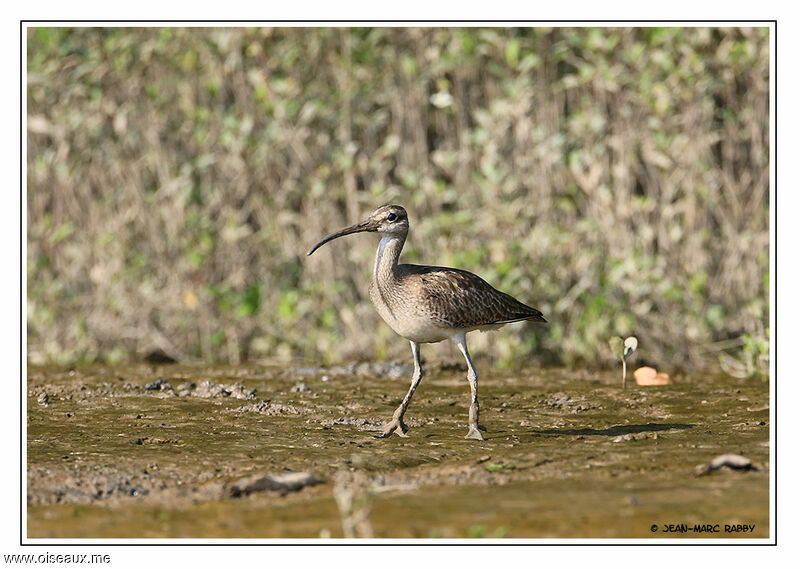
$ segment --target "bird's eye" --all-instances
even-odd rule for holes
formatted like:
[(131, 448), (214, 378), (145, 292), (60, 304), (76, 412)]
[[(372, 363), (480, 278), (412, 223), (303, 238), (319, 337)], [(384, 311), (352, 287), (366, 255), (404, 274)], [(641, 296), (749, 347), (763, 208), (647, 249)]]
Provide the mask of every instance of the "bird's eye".
[(397, 215), (394, 213), (389, 213), (387, 217), (388, 220), (390, 221), (394, 221), (397, 219)]

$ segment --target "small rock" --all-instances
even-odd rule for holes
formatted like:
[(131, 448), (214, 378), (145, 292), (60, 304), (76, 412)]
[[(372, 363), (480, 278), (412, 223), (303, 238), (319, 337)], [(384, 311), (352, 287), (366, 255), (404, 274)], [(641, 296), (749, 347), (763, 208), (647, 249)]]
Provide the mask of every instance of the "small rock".
[(324, 426), (345, 425), (361, 426), (374, 425), (372, 424), (379, 425), (368, 419), (360, 417), (340, 417), (333, 419), (324, 419), (319, 422)]
[(133, 440), (132, 443), (136, 445), (153, 445), (182, 444), (182, 441), (177, 439), (167, 439), (156, 437), (144, 436), (146, 437), (140, 437)]
[(305, 392), (310, 391), (310, 389), (305, 383), (301, 382), (293, 386), (290, 390), (292, 392)]
[(49, 405), (49, 397), (47, 393), (46, 392), (42, 392), (38, 397), (37, 399), (37, 403), (42, 406), (46, 406), (45, 407)]
[(545, 404), (550, 406), (567, 410), (574, 414), (586, 411), (595, 408), (597, 405), (586, 402), (585, 398), (574, 399), (570, 396), (562, 392), (558, 392), (545, 399), (539, 400), (539, 403)]
[(214, 382), (207, 380), (197, 385), (196, 389), (190, 392), (193, 396), (206, 398), (229, 397), (248, 400), (253, 398), (256, 392), (256, 388), (247, 388), (240, 384), (228, 385), (218, 384)]
[(298, 409), (290, 405), (285, 405), (274, 403), (270, 401), (260, 401), (262, 402), (241, 406), (233, 410), (235, 412), (252, 412), (265, 415), (299, 414), (301, 412)]
[(746, 471), (758, 469), (752, 464), (751, 460), (743, 456), (734, 454), (724, 454), (716, 457), (709, 463), (705, 465), (701, 465), (697, 467), (695, 474), (697, 476), (707, 475), (713, 471), (725, 467), (732, 469)]
[(162, 364), (172, 364), (177, 363), (177, 360), (173, 357), (169, 355), (161, 349), (156, 349), (151, 351), (144, 356), (144, 360), (149, 363)]
[(248, 388), (240, 384), (236, 384), (229, 387), (230, 395), (235, 398), (247, 400), (251, 399), (255, 397), (256, 389), (254, 388)]
[(642, 432), (637, 433), (629, 433), (615, 437), (612, 442), (616, 443), (626, 441), (633, 441), (649, 439), (658, 439), (658, 433)]
[(246, 496), (253, 493), (267, 491), (275, 491), (285, 494), (289, 492), (297, 491), (307, 486), (311, 486), (322, 483), (322, 480), (314, 474), (307, 472), (292, 472), (272, 475), (258, 475), (241, 480), (230, 487), (229, 494), (232, 497), (237, 497)]
[(145, 390), (160, 390), (171, 389), (169, 382), (163, 378), (156, 379), (156, 381), (149, 383), (145, 386)]
[(199, 384), (193, 394), (198, 397), (214, 398), (215, 397), (227, 397), (231, 394), (224, 386), (208, 380), (206, 380)]

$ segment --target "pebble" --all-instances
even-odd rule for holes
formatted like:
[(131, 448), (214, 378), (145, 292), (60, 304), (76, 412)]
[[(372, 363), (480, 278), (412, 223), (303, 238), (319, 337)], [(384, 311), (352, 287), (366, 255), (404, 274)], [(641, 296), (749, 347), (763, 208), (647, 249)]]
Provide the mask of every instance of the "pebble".
[(630, 441), (641, 440), (650, 438), (655, 439), (659, 438), (657, 433), (643, 433), (630, 433), (618, 436), (611, 441), (617, 443), (625, 441)]
[(715, 470), (725, 467), (732, 469), (748, 471), (758, 469), (752, 464), (751, 460), (743, 456), (734, 454), (724, 454), (716, 457), (707, 464), (698, 466), (695, 475), (698, 476), (706, 475)]
[(734, 454), (725, 454), (716, 457), (710, 462), (709, 466), (713, 469), (717, 469), (726, 466), (736, 469), (748, 469), (752, 468), (752, 462), (747, 458), (743, 456)]
[(301, 382), (293, 386), (290, 390), (292, 392), (305, 392), (310, 391), (310, 388), (305, 383)]
[(243, 399), (248, 400), (255, 397), (256, 388), (247, 388), (240, 384), (228, 385), (220, 384), (207, 380), (200, 383), (192, 393), (193, 396), (210, 398), (223, 397), (232, 397), (238, 399)]
[(171, 387), (168, 381), (163, 378), (156, 379), (156, 381), (149, 383), (145, 386), (145, 390), (154, 390), (167, 389)]
[(45, 406), (45, 407), (49, 405), (49, 397), (47, 393), (46, 392), (42, 392), (38, 397), (36, 402), (40, 405)]
[(571, 411), (573, 413), (580, 413), (595, 408), (597, 405), (586, 402), (585, 398), (574, 399), (570, 396), (562, 392), (558, 392), (545, 399), (538, 400), (539, 403), (562, 409)]
[(253, 493), (267, 491), (277, 491), (283, 494), (290, 492), (297, 491), (307, 486), (311, 486), (322, 483), (322, 480), (314, 474), (307, 472), (290, 472), (286, 473), (267, 475), (258, 475), (241, 480), (235, 483), (230, 489), (228, 493), (230, 497), (237, 497), (246, 496)]
[(235, 412), (252, 412), (265, 415), (274, 415), (297, 414), (301, 413), (298, 409), (290, 405), (285, 405), (274, 403), (270, 401), (260, 401), (262, 402), (241, 406), (233, 410)]

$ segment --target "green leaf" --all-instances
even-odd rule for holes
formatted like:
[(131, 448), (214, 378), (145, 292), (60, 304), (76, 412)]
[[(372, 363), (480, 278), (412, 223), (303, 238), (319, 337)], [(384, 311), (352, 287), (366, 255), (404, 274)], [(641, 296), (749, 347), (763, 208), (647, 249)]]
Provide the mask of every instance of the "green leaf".
[(519, 61), (520, 45), (520, 40), (515, 38), (508, 41), (506, 45), (505, 52), (505, 57), (508, 64), (513, 67), (516, 67)]
[(486, 466), (486, 470), (490, 472), (499, 472), (509, 470), (514, 470), (515, 466), (511, 464), (492, 464)]
[(609, 345), (614, 356), (619, 358), (623, 357), (624, 344), (622, 338), (617, 336), (612, 336), (608, 341)]
[(237, 314), (242, 317), (253, 315), (259, 308), (261, 297), (261, 287), (260, 283), (254, 283), (247, 288), (243, 294), (243, 298), (241, 303), (237, 308)]
[(58, 227), (53, 234), (52, 238), (52, 242), (55, 244), (60, 242), (69, 237), (74, 231), (74, 225), (69, 221), (58, 226)]

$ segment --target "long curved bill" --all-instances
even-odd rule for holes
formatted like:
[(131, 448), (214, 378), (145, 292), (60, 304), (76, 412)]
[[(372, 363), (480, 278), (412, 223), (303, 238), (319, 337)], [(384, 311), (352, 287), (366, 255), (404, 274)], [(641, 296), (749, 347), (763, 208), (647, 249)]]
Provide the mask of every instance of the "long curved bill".
[(333, 240), (343, 236), (355, 233), (369, 231), (376, 231), (376, 226), (369, 219), (356, 224), (329, 235), (325, 237), (313, 246), (306, 252), (308, 257), (323, 245)]

